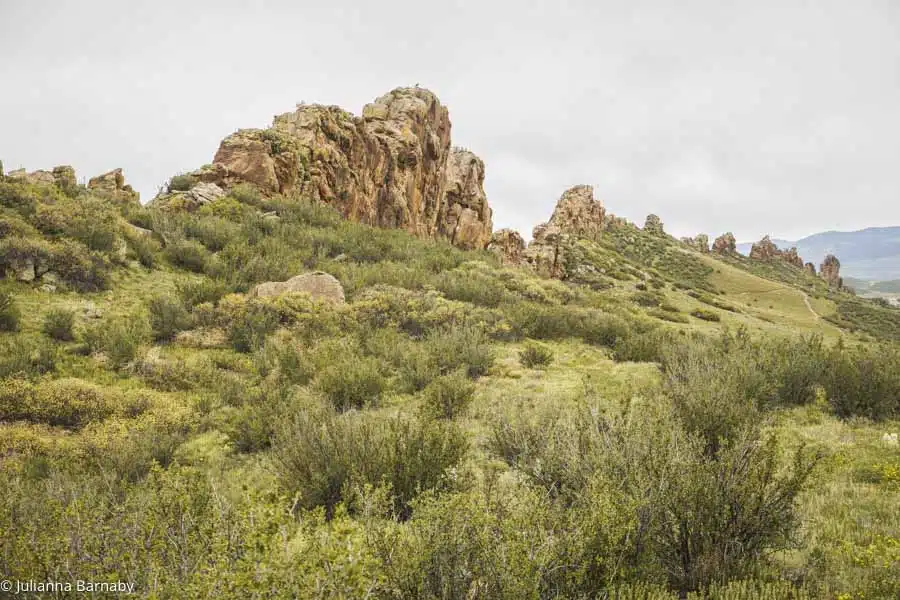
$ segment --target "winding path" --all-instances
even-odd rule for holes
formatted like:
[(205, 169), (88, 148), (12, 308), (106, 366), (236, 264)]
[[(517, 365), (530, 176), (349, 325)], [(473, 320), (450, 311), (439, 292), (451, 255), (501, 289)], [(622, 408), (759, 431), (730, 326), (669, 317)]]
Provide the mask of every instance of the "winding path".
[(814, 310), (810, 303), (808, 294), (801, 291), (805, 305), (813, 316), (817, 322), (820, 318), (819, 314)]

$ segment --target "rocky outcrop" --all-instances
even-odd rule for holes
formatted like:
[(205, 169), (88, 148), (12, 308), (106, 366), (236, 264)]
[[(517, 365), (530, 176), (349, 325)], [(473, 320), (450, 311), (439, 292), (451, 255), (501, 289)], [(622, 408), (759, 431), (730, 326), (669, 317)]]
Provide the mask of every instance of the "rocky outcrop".
[(821, 277), (827, 282), (829, 286), (838, 289), (842, 288), (842, 279), (840, 276), (840, 261), (833, 255), (829, 254), (825, 258), (819, 269)]
[(593, 187), (588, 185), (577, 185), (563, 192), (557, 203), (549, 221), (535, 229), (534, 239), (542, 237), (544, 232), (567, 234), (590, 239), (598, 239), (605, 227), (606, 212), (601, 202), (594, 199)]
[(787, 263), (797, 268), (803, 268), (803, 262), (797, 251), (795, 246), (786, 251), (782, 251), (773, 243), (767, 234), (758, 242), (753, 244), (749, 256), (751, 259), (769, 262), (779, 260)]
[(28, 173), (23, 169), (14, 170), (7, 174), (8, 178), (25, 182), (31, 184), (56, 185), (65, 190), (71, 189), (76, 187), (77, 183), (75, 172), (73, 167), (65, 165), (54, 167), (51, 171), (39, 170)]
[(646, 218), (643, 230), (654, 235), (665, 235), (664, 227), (660, 217), (654, 214), (649, 214)]
[(736, 240), (734, 236), (731, 232), (728, 232), (718, 237), (717, 237), (713, 244), (712, 250), (716, 253), (721, 254), (736, 254)]
[(809, 275), (814, 276), (817, 274), (815, 265), (811, 262), (807, 262), (804, 266), (805, 271), (809, 274)]
[(524, 255), (525, 263), (542, 276), (560, 279), (565, 278), (565, 268), (562, 256), (563, 245), (568, 242), (569, 235), (562, 233), (559, 227), (553, 224), (545, 223), (535, 227), (532, 235), (533, 239), (526, 249)]
[[(253, 183), (263, 194), (295, 194), (333, 206), (345, 217), (375, 226), (401, 228), (420, 236), (444, 238), (463, 248), (484, 248), (490, 239), (492, 227), (491, 212), (483, 189), (484, 163), (468, 150), (451, 149), (449, 112), (430, 91), (417, 87), (396, 89), (365, 106), (360, 118), (338, 107), (301, 104), (292, 112), (276, 116), (269, 130), (240, 130), (223, 140), (211, 164), (190, 174), (199, 182), (214, 183), (226, 191), (238, 183)], [(179, 198), (157, 198), (163, 205)]]
[(139, 203), (139, 193), (134, 191), (132, 187), (125, 183), (125, 179), (121, 168), (117, 168), (113, 170), (91, 178), (88, 183), (88, 189), (97, 194), (119, 201), (127, 203)]
[(453, 148), (449, 156), (446, 169), (443, 196), (440, 206), (445, 207), (444, 219), (439, 225), (439, 231), (455, 245), (467, 249), (484, 248), (491, 239), (492, 224), (491, 220), (492, 212), (488, 204), (483, 188), (485, 169), (483, 161), (467, 149)]
[(695, 237), (682, 237), (681, 240), (684, 244), (702, 253), (710, 253), (709, 242), (708, 235), (700, 233)]
[(524, 254), (526, 249), (526, 245), (522, 237), (517, 231), (509, 229), (502, 229), (493, 233), (490, 241), (487, 246), (487, 249), (497, 254), (500, 258), (501, 264), (508, 265), (521, 265), (524, 261)]
[(343, 287), (337, 279), (330, 274), (320, 271), (315, 271), (296, 276), (284, 282), (267, 282), (255, 286), (251, 292), (252, 296), (264, 298), (278, 296), (291, 293), (307, 293), (314, 299), (336, 304), (343, 304), (345, 300)]

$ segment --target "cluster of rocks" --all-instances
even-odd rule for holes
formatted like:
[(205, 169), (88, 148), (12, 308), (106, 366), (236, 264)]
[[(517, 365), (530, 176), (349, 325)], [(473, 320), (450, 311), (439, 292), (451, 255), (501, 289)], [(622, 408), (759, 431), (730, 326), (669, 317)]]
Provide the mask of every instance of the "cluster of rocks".
[(728, 232), (716, 238), (712, 247), (712, 251), (721, 255), (732, 255), (737, 253), (737, 244), (735, 236), (730, 232)]
[[(24, 168), (11, 171), (5, 176), (12, 180), (18, 180), (30, 184), (56, 185), (63, 189), (69, 189), (74, 188), (77, 184), (74, 167), (66, 165), (56, 166), (51, 171), (43, 170), (38, 170), (31, 172), (27, 172)], [(0, 168), (0, 174), (2, 174), (2, 168)]]
[(140, 203), (139, 193), (134, 190), (129, 184), (126, 184), (122, 169), (118, 168), (113, 170), (89, 179), (87, 187), (95, 193), (123, 203)]
[(449, 112), (429, 90), (418, 88), (397, 88), (364, 107), (360, 118), (338, 107), (300, 104), (295, 111), (275, 117), (271, 129), (242, 129), (223, 140), (211, 164), (189, 174), (197, 185), (179, 194), (162, 194), (153, 201), (160, 205), (191, 208), (220, 193), (209, 186), (202, 192), (194, 192), (197, 186), (214, 185), (224, 192), (241, 183), (251, 183), (264, 194), (297, 194), (335, 207), (344, 217), (375, 226), (401, 228), (417, 235), (445, 239), (462, 248), (485, 248), (492, 235), (492, 215), (483, 187), (485, 163), (468, 150), (451, 147)]
[(708, 235), (702, 233), (694, 237), (682, 237), (680, 241), (691, 248), (703, 253), (710, 253), (709, 239)]
[(767, 234), (759, 242), (752, 244), (750, 255), (751, 259), (770, 262), (776, 260), (780, 260), (798, 268), (803, 268), (804, 264), (797, 251), (796, 246), (785, 251), (781, 250), (773, 243)]
[(603, 231), (618, 224), (621, 220), (607, 213), (601, 202), (594, 198), (593, 187), (586, 185), (577, 185), (565, 191), (559, 199), (549, 221), (538, 225), (533, 229), (531, 242), (527, 246), (519, 233), (508, 229), (503, 229), (494, 233), (488, 245), (488, 249), (498, 254), (502, 263), (508, 265), (526, 265), (542, 275), (557, 278), (564, 278), (566, 274), (563, 256), (563, 248), (575, 238), (598, 240)]
[(660, 236), (665, 234), (663, 224), (659, 216), (650, 213), (646, 218), (643, 230), (649, 233)]
[(320, 271), (313, 271), (293, 277), (283, 282), (268, 282), (257, 285), (251, 291), (251, 296), (263, 298), (280, 296), (291, 293), (307, 293), (314, 299), (334, 304), (343, 304), (345, 300), (344, 290), (340, 282), (330, 274)]
[[(54, 185), (64, 190), (71, 190), (77, 187), (77, 180), (74, 168), (68, 165), (55, 166), (52, 170), (39, 170), (28, 172), (23, 168), (11, 171), (4, 176), (8, 179), (35, 185)], [(94, 194), (119, 201), (133, 203), (140, 203), (139, 193), (133, 190), (131, 186), (125, 183), (125, 179), (121, 168), (118, 168), (90, 179), (86, 187)], [(0, 164), (0, 176), (3, 176), (2, 162)]]

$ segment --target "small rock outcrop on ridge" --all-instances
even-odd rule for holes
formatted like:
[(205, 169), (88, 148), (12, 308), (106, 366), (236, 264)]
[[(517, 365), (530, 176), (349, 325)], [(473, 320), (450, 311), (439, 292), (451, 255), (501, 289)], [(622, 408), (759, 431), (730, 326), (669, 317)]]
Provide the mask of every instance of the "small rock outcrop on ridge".
[(284, 282), (268, 282), (256, 285), (251, 292), (251, 296), (262, 297), (271, 297), (291, 293), (307, 293), (314, 299), (327, 301), (331, 303), (340, 304), (344, 303), (345, 299), (343, 287), (337, 279), (330, 274), (320, 271), (315, 271), (295, 276)]
[(839, 289), (842, 288), (842, 279), (840, 276), (840, 262), (836, 256), (830, 254), (825, 257), (823, 262), (820, 266), (820, 276), (827, 282), (829, 286)]
[[(212, 183), (226, 191), (238, 183), (252, 183), (264, 194), (297, 194), (335, 207), (344, 217), (372, 225), (404, 229), (419, 236), (447, 239), (461, 248), (485, 248), (492, 235), (492, 215), (483, 188), (484, 162), (466, 149), (451, 148), (449, 112), (431, 91), (419, 87), (394, 89), (364, 107), (360, 118), (336, 106), (298, 104), (295, 111), (275, 117), (271, 129), (241, 129), (223, 140), (211, 164), (189, 174), (198, 183)], [(174, 199), (163, 195), (157, 199), (165, 207)], [(184, 207), (183, 196), (171, 205)]]
[(815, 265), (811, 262), (807, 262), (804, 266), (805, 271), (809, 274), (813, 276), (817, 275)]
[(665, 235), (664, 227), (660, 217), (654, 214), (649, 214), (646, 218), (643, 230), (646, 232), (656, 235)]
[(795, 246), (785, 251), (780, 250), (775, 243), (771, 241), (770, 236), (766, 235), (758, 242), (752, 245), (749, 257), (755, 260), (766, 261), (781, 260), (789, 264), (798, 268), (803, 268), (803, 262), (798, 253)]
[(694, 237), (685, 237), (681, 238), (681, 241), (688, 246), (703, 253), (710, 253), (709, 238), (706, 234), (701, 233)]
[(90, 179), (88, 183), (88, 188), (94, 192), (122, 202), (139, 202), (139, 193), (134, 191), (132, 187), (125, 183), (125, 179), (121, 168), (117, 168), (113, 170)]
[(57, 185), (63, 189), (69, 189), (74, 188), (77, 184), (75, 172), (73, 167), (66, 165), (53, 167), (52, 171), (38, 170), (30, 173), (25, 171), (25, 169), (18, 169), (5, 174), (9, 179), (19, 179), (31, 184), (42, 184)]
[(713, 252), (720, 254), (736, 254), (736, 240), (734, 236), (731, 232), (728, 232), (716, 238), (712, 248)]

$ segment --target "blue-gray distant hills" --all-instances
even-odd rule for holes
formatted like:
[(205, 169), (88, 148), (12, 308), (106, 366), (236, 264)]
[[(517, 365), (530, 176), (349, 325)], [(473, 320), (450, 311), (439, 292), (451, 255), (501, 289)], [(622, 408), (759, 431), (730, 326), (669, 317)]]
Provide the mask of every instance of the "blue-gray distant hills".
[[(805, 262), (813, 262), (818, 268), (825, 255), (830, 253), (838, 257), (841, 263), (841, 275), (861, 280), (880, 281), (900, 279), (900, 227), (875, 227), (849, 232), (829, 231), (812, 235), (797, 241), (791, 241), (776, 239), (771, 240), (780, 248), (789, 248), (796, 245), (799, 254)], [(737, 246), (738, 251), (745, 255), (750, 253), (751, 243), (742, 243)]]

